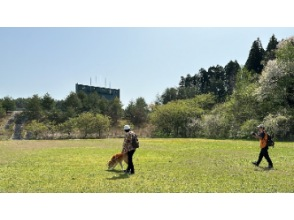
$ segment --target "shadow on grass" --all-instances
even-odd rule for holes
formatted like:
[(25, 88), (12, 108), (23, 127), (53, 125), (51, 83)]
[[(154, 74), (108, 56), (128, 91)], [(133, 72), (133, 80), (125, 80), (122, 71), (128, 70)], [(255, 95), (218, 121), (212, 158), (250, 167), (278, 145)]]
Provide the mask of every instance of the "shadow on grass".
[(118, 173), (120, 174), (118, 176), (114, 176), (110, 178), (105, 178), (108, 180), (114, 180), (125, 179), (129, 178), (129, 175), (125, 173), (124, 173), (120, 170), (106, 170), (107, 172)]
[(120, 170), (116, 170), (115, 169), (111, 170), (106, 170), (107, 172), (118, 173), (122, 173), (124, 171)]
[(272, 171), (275, 169), (273, 168), (264, 167), (258, 166), (260, 167), (256, 167), (255, 170), (256, 171), (264, 171), (269, 172), (267, 171)]
[(129, 175), (127, 174), (119, 174), (121, 175), (110, 177), (112, 178), (105, 178), (108, 180), (114, 180), (125, 179), (129, 178)]

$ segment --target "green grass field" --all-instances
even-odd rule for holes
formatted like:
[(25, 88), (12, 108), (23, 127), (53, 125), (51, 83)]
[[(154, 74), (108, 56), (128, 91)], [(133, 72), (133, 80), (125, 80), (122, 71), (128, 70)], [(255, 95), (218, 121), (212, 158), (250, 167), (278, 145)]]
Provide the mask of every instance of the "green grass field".
[(269, 153), (274, 163), (275, 169), (270, 171), (262, 168), (268, 166), (264, 158), (260, 167), (255, 167), (250, 163), (257, 159), (259, 152), (258, 141), (216, 140), (192, 139), (140, 139), (140, 147), (134, 155), (136, 174), (130, 176), (122, 172), (119, 165), (112, 171), (108, 171), (106, 164), (112, 155), (121, 151), (122, 139), (104, 139), (102, 140), (69, 140), (47, 141), (0, 141), (0, 192), (4, 193), (17, 192), (79, 193), (84, 192), (111, 193), (115, 192), (128, 193), (199, 193), (204, 192), (233, 193), (294, 192), (294, 152), (293, 143), (277, 143), (274, 149), (270, 148)]

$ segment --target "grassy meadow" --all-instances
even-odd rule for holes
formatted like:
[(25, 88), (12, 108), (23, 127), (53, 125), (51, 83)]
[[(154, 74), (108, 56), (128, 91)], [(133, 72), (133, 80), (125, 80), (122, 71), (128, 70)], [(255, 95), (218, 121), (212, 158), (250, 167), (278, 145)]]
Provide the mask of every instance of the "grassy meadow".
[(0, 193), (29, 193), (113, 193), (117, 192), (122, 193), (216, 193), (255, 193), (294, 192), (294, 152), (293, 143), (287, 142), (277, 143), (274, 149), (270, 148), (269, 152), (274, 164), (275, 170), (266, 170), (267, 163), (264, 158), (260, 167), (254, 167), (251, 162), (257, 160), (259, 152), (258, 141), (218, 140), (194, 139), (140, 139), (140, 147), (134, 155), (134, 162), (136, 174), (130, 176), (122, 172), (119, 165), (112, 171), (107, 170), (107, 163), (113, 154), (120, 152), (123, 139), (104, 139), (100, 140), (68, 140), (34, 141), (0, 141)]

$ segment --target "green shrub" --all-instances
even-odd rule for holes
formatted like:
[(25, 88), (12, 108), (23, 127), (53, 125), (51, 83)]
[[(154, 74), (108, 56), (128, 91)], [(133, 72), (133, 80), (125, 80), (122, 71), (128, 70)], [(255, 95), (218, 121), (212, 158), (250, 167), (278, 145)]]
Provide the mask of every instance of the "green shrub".
[(291, 137), (292, 130), (293, 124), (293, 117), (289, 115), (285, 115), (279, 114), (275, 115), (269, 114), (269, 115), (265, 117), (264, 122), (265, 127), (268, 132), (275, 136), (275, 138), (280, 139), (290, 139)]
[(253, 138), (252, 137), (251, 133), (256, 131), (257, 127), (260, 123), (260, 122), (254, 119), (249, 119), (251, 120), (248, 120), (241, 126), (240, 131), (238, 135), (238, 138), (247, 139)]

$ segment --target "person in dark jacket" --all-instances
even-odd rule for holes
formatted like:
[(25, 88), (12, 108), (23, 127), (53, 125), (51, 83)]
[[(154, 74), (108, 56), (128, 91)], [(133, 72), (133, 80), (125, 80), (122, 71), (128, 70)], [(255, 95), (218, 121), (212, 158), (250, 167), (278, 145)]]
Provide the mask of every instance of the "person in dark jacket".
[(127, 169), (123, 172), (130, 174), (135, 174), (135, 171), (133, 161), (133, 156), (136, 150), (137, 149), (133, 146), (132, 145), (132, 138), (135, 133), (134, 131), (131, 131), (131, 129), (129, 125), (125, 125), (124, 127), (125, 135), (123, 144), (122, 153), (127, 153), (128, 157), (128, 165)]

